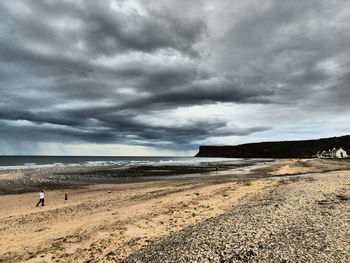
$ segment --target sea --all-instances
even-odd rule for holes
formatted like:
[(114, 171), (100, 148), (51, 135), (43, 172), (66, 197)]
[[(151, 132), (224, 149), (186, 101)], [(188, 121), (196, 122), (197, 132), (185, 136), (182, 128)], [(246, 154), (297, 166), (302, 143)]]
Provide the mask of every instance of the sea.
[(154, 156), (150, 157), (140, 156), (67, 156), (0, 156), (0, 169), (15, 169), (38, 168), (60, 167), (71, 166), (113, 166), (122, 168), (125, 167), (131, 167), (145, 165), (165, 164), (174, 165), (194, 165), (204, 163), (229, 161), (231, 162), (236, 160), (238, 161), (241, 159), (223, 158), (202, 158), (186, 156)]

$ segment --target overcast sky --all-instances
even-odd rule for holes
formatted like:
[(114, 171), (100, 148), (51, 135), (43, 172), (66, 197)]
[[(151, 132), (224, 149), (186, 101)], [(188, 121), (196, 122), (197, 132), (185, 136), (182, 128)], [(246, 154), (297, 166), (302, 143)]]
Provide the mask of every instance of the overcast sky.
[(188, 155), (196, 153), (199, 145), (230, 145), (249, 142), (329, 137), (348, 134), (350, 129), (350, 2), (345, 0), (252, 0), (190, 1), (186, 0), (142, 1), (123, 0), (59, 1), (45, 0), (22, 1), (0, 1), (0, 154), (57, 154), (90, 155)]

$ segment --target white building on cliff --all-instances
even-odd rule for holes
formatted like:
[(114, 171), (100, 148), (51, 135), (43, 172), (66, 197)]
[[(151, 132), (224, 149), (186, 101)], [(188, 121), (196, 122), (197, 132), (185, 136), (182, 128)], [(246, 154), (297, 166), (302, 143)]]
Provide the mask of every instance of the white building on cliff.
[(341, 148), (338, 149), (334, 148), (332, 149), (327, 150), (329, 151), (323, 150), (324, 151), (320, 151), (315, 155), (319, 158), (347, 158), (348, 156), (346, 151)]

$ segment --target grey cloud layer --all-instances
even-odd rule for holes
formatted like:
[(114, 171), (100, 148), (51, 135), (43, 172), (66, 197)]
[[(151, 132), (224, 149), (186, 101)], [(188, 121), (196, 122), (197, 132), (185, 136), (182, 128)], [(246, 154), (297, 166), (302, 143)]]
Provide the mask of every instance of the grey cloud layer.
[(350, 60), (348, 48), (350, 41), (349, 19), (346, 13), (350, 10), (349, 3), (342, 1), (223, 1), (215, 4), (200, 0), (187, 8), (183, 1), (158, 2), (138, 1), (135, 8), (125, 1), (18, 1), (0, 2), (0, 77), (2, 82), (0, 88), (0, 128), (3, 138), (18, 138), (35, 141), (117, 143), (174, 147), (178, 145), (191, 149), (196, 142), (210, 138), (236, 135), (243, 136), (273, 128), (277, 124), (272, 121), (266, 125), (246, 125), (234, 128), (228, 125), (229, 118), (205, 122), (193, 119), (191, 123), (183, 123), (174, 117), (171, 121), (174, 125), (141, 121), (137, 118), (140, 114), (152, 116), (162, 111), (171, 111), (181, 107), (212, 104), (264, 104), (267, 108), (271, 104), (287, 105), (293, 103), (301, 116), (307, 116), (309, 110), (322, 111), (326, 105), (332, 105), (329, 110), (336, 112), (346, 106), (349, 98)]

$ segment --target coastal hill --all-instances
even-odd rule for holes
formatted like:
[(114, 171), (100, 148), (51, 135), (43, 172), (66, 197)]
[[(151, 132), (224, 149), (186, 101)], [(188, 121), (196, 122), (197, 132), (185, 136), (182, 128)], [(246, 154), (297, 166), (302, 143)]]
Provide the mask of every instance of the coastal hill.
[(194, 157), (216, 157), (239, 158), (310, 158), (315, 156), (317, 152), (337, 148), (343, 148), (349, 155), (350, 151), (350, 134), (345, 136), (328, 138), (324, 138), (316, 140), (285, 141), (267, 142), (243, 144), (234, 146), (200, 146), (198, 154)]

